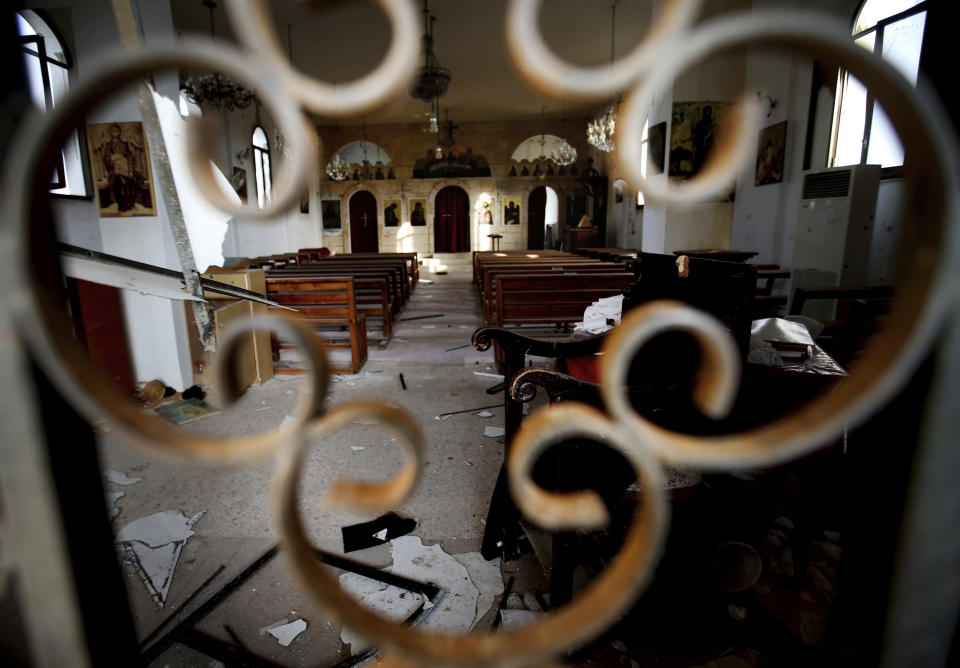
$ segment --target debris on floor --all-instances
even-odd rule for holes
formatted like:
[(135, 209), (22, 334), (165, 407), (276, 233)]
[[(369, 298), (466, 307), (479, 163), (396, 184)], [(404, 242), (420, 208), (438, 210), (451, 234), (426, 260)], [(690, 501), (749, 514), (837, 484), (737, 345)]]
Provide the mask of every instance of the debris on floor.
[[(342, 589), (353, 597), (363, 606), (392, 621), (401, 621), (407, 619), (424, 606), (426, 599), (422, 594), (384, 583), (353, 573), (346, 572), (339, 576), (339, 583)], [(341, 631), (340, 637), (343, 642), (351, 646), (351, 652), (355, 655), (370, 644), (369, 640), (344, 627)]]
[(493, 416), (493, 413), (490, 412), (485, 410), (475, 414), (475, 416), (483, 418), (488, 418)]
[(361, 419), (354, 420), (352, 424), (369, 425), (377, 425), (381, 423), (377, 420), (372, 418), (359, 418)]
[(120, 485), (131, 485), (143, 480), (143, 478), (135, 477), (128, 477), (126, 473), (114, 470), (106, 470), (104, 473), (105, 478), (112, 483)]
[(415, 529), (417, 525), (416, 520), (401, 517), (393, 512), (389, 512), (375, 519), (368, 522), (342, 527), (341, 531), (343, 540), (344, 553), (360, 550), (385, 544), (388, 541), (406, 535)]
[(503, 380), (504, 376), (502, 374), (498, 374), (483, 372), (474, 371), (473, 374), (474, 375), (485, 377), (489, 377), (498, 379)]
[(206, 394), (198, 385), (194, 385), (186, 389), (180, 394), (183, 399), (205, 399)]
[(351, 446), (351, 450), (357, 452), (362, 451), (366, 449), (365, 446)]
[(182, 550), (188, 538), (194, 535), (193, 526), (205, 515), (206, 510), (201, 511), (189, 519), (179, 510), (169, 510), (152, 514), (133, 521), (121, 528), (116, 534), (114, 542), (123, 547), (129, 560), (136, 567), (143, 582), (158, 608), (162, 609)]
[(285, 647), (289, 646), (294, 639), (307, 628), (306, 620), (298, 619), (292, 622), (285, 623), (266, 629), (266, 633), (276, 638), (279, 644)]
[(201, 399), (194, 398), (175, 401), (159, 405), (153, 410), (159, 415), (178, 425), (186, 424), (207, 417), (219, 414), (220, 410), (212, 407)]
[(446, 592), (444, 600), (420, 626), (426, 630), (445, 632), (465, 632), (471, 630), (474, 624), (487, 613), (492, 604), (497, 580), (502, 591), (499, 560), (485, 561), (477, 552), (466, 555), (450, 555), (443, 551), (440, 545), (424, 546), (418, 536), (405, 536), (391, 541), (394, 563), (390, 572), (423, 581), (434, 583)]
[(484, 430), (484, 436), (494, 438), (500, 437), (505, 435), (505, 428), (501, 427), (490, 426), (486, 426)]
[(117, 500), (126, 494), (123, 492), (106, 492), (105, 496), (108, 510), (108, 519), (114, 519), (121, 511), (116, 505)]
[(296, 418), (289, 415), (284, 417), (279, 426), (278, 429), (283, 429), (297, 422)]
[(500, 612), (502, 622), (501, 626), (506, 630), (511, 630), (534, 623), (539, 618), (547, 613), (525, 610), (501, 609)]

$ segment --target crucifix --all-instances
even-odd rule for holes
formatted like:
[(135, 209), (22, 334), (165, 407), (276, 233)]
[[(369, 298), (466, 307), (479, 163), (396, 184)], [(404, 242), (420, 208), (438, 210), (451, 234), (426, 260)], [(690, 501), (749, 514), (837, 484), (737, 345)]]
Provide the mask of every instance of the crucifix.
[(361, 216), (361, 219), (363, 223), (364, 228), (368, 227), (367, 226), (368, 214), (364, 211)]

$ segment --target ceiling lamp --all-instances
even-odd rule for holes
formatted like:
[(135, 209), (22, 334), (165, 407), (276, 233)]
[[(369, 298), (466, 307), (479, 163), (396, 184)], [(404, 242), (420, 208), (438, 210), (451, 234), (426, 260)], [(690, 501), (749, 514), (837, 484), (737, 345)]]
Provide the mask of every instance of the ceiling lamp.
[[(613, 102), (602, 111), (587, 124), (587, 142), (603, 152), (610, 152), (615, 150), (615, 144), (613, 139), (615, 131), (617, 102)], [(613, 66), (615, 53), (615, 19), (616, 1), (611, 2), (611, 38), (610, 57), (611, 67)]]
[(345, 181), (349, 176), (348, 166), (342, 159), (338, 151), (334, 157), (326, 166), (326, 173), (332, 181)]
[(429, 13), (428, 1), (424, 0), (425, 32), (422, 39), (424, 47), (424, 65), (418, 70), (410, 88), (410, 94), (413, 98), (429, 102), (444, 95), (447, 91), (452, 78), (452, 73), (447, 69), (440, 66), (433, 51), (433, 22), (437, 19)]
[(616, 103), (611, 103), (587, 124), (587, 140), (591, 145), (604, 152), (610, 152), (615, 150), (614, 138), (616, 122)]
[[(254, 92), (224, 75), (218, 73), (194, 75), (187, 78), (181, 87), (188, 99), (204, 110), (223, 111), (230, 112), (248, 107), (252, 103), (254, 96)], [(208, 8), (210, 16), (210, 27), (211, 37), (215, 40), (214, 10), (216, 6), (215, 0), (203, 0), (202, 4)]]
[(550, 160), (556, 164), (562, 166), (567, 166), (574, 163), (577, 158), (577, 150), (564, 139), (561, 144), (554, 149), (551, 153)]

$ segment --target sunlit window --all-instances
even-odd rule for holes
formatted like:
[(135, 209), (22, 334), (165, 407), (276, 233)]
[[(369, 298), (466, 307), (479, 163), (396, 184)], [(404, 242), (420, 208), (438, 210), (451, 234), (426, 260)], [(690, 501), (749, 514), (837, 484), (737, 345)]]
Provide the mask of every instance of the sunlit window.
[[(903, 164), (904, 148), (890, 120), (869, 89), (847, 71), (840, 70), (831, 146), (831, 166), (841, 166), (864, 163), (879, 164), (883, 167), (895, 167)], [(919, 0), (866, 0), (861, 6), (854, 21), (853, 36), (856, 44), (882, 57), (916, 86), (918, 76), (928, 2)]]
[[(645, 180), (647, 176), (648, 144), (649, 146), (649, 120), (647, 120), (642, 130), (640, 151), (641, 149), (641, 175)], [(645, 198), (642, 190), (638, 190), (636, 204), (638, 208), (645, 205)]]
[[(50, 26), (33, 10), (24, 10), (16, 13), (17, 26), (27, 84), (32, 102), (38, 109), (45, 111), (52, 109), (66, 93), (69, 86), (69, 74), (70, 60), (63, 46)], [(81, 155), (78, 131), (73, 131), (61, 151), (61, 156), (51, 177), (51, 194), (84, 196), (88, 194)]]
[(254, 162), (258, 207), (263, 208), (271, 201), (272, 181), (269, 147), (267, 136), (262, 127), (258, 126), (254, 130), (252, 140), (252, 154)]

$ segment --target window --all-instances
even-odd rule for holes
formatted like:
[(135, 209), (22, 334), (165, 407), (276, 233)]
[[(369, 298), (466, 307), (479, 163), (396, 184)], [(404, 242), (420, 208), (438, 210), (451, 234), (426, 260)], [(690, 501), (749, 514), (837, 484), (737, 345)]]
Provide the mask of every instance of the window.
[[(647, 176), (647, 168), (649, 137), (649, 118), (644, 125), (641, 136), (641, 175), (645, 180)], [(642, 190), (637, 191), (636, 208), (639, 209), (645, 205), (645, 198)]]
[(252, 140), (252, 152), (255, 171), (258, 207), (263, 208), (271, 201), (272, 187), (272, 180), (269, 147), (269, 143), (266, 134), (261, 126), (257, 126), (254, 130)]
[[(875, 96), (858, 80), (848, 72), (840, 70), (830, 151), (830, 166), (841, 166), (864, 163), (879, 164), (883, 167), (900, 167), (903, 163), (904, 149), (888, 116), (875, 100)], [(861, 6), (856, 16), (852, 33), (856, 44), (879, 55), (896, 68), (913, 84), (917, 83), (928, 2), (919, 0), (866, 0)]]
[[(45, 111), (51, 109), (65, 94), (69, 86), (68, 70), (71, 64), (65, 49), (50, 26), (33, 10), (24, 10), (16, 13), (17, 28), (23, 57), (26, 80), (32, 102), (39, 109)], [(74, 131), (61, 150), (61, 157), (51, 177), (51, 193), (61, 195), (88, 196), (78, 131)]]

